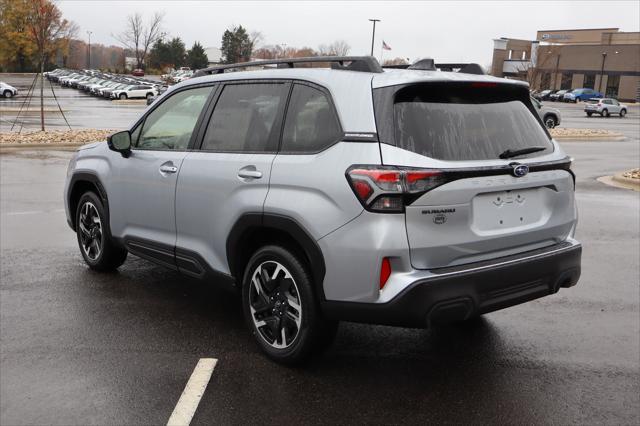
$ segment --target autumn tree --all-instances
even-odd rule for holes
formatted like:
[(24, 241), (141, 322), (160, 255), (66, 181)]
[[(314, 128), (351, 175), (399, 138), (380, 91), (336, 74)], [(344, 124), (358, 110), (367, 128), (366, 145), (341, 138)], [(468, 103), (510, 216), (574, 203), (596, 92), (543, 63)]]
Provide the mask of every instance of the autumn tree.
[(406, 65), (409, 63), (408, 62), (405, 58), (397, 57), (396, 58), (384, 60), (383, 66), (384, 65)]
[(187, 63), (190, 68), (195, 70), (208, 67), (208, 58), (206, 54), (205, 50), (201, 44), (196, 41), (193, 45), (191, 49), (187, 53)]
[(114, 36), (127, 49), (131, 50), (135, 55), (137, 67), (144, 69), (145, 64), (145, 60), (152, 46), (157, 41), (163, 37), (162, 29), (163, 13), (156, 12), (145, 25), (142, 15), (140, 13), (136, 13), (127, 17), (125, 29), (121, 33)]
[(0, 47), (0, 69), (7, 71), (14, 70), (20, 72), (24, 72), (31, 68), (33, 63), (33, 57), (37, 49), (28, 29), (31, 11), (31, 0), (0, 0)]
[(254, 43), (244, 27), (240, 26), (225, 30), (222, 38), (221, 47), (223, 62), (228, 64), (233, 63), (249, 61), (252, 53)]

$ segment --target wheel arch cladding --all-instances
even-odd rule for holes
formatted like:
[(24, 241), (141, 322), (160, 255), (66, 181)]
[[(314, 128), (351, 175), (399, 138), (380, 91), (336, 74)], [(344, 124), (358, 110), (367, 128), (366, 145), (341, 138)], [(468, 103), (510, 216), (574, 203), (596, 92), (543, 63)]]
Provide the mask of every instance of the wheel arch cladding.
[(306, 230), (295, 220), (286, 216), (273, 214), (247, 213), (242, 216), (236, 221), (229, 234), (226, 244), (227, 259), (231, 275), (235, 277), (237, 282), (241, 282), (243, 277), (244, 269), (253, 253), (260, 247), (271, 244), (280, 244), (290, 249), (301, 252), (306, 262), (310, 268), (318, 301), (324, 301), (323, 283), (325, 274), (325, 264), (322, 252), (318, 245)]
[[(97, 176), (89, 173), (77, 173), (73, 175), (70, 185), (69, 198), (69, 211), (74, 218), (75, 216), (79, 200), (84, 193), (88, 191), (92, 191), (96, 193), (102, 202), (104, 207), (105, 213), (109, 216), (109, 209), (107, 196), (104, 187)], [(72, 224), (70, 224), (75, 232), (75, 219)]]

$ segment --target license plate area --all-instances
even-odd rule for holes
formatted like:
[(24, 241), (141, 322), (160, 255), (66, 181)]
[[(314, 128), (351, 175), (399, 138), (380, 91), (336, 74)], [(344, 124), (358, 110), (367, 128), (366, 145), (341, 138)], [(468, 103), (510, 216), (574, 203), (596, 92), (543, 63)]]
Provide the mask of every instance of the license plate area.
[(544, 199), (543, 188), (525, 189), (493, 192), (481, 194), (474, 197), (472, 203), (472, 225), (476, 233), (487, 235), (492, 235), (518, 231), (539, 225), (548, 217), (549, 209)]

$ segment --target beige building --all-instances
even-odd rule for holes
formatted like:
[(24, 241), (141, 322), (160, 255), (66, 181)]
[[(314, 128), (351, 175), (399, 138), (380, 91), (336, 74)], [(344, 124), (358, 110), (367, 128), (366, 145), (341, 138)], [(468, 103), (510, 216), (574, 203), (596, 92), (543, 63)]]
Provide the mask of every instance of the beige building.
[(640, 32), (620, 32), (616, 27), (596, 29), (564, 30), (542, 30), (537, 32), (536, 41), (502, 38), (494, 40), (493, 59), (491, 73), (496, 76), (527, 80), (534, 89), (560, 89), (591, 88), (624, 101), (639, 101), (640, 91)]

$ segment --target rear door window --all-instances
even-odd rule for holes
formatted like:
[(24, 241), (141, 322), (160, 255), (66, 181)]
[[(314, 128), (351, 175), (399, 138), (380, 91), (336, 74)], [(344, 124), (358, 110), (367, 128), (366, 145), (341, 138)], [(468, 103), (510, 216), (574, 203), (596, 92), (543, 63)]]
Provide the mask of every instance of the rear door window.
[(508, 150), (516, 150), (535, 147), (544, 147), (545, 149), (528, 156), (538, 156), (552, 151), (553, 147), (547, 135), (531, 110), (520, 100), (507, 92), (492, 91), (487, 88), (464, 88), (450, 89), (441, 85), (434, 87), (409, 87), (398, 92), (393, 106), (395, 142), (398, 147), (435, 159), (455, 161), (498, 159), (500, 154)]
[(249, 83), (226, 85), (220, 95), (206, 130), (202, 146), (203, 150), (222, 152), (273, 152), (277, 151), (277, 145), (281, 128), (281, 120), (277, 120), (278, 115), (286, 100), (289, 85), (284, 83)]
[(281, 152), (318, 152), (328, 147), (337, 141), (342, 133), (336, 114), (328, 97), (322, 90), (306, 85), (295, 83), (287, 111), (281, 149)]

